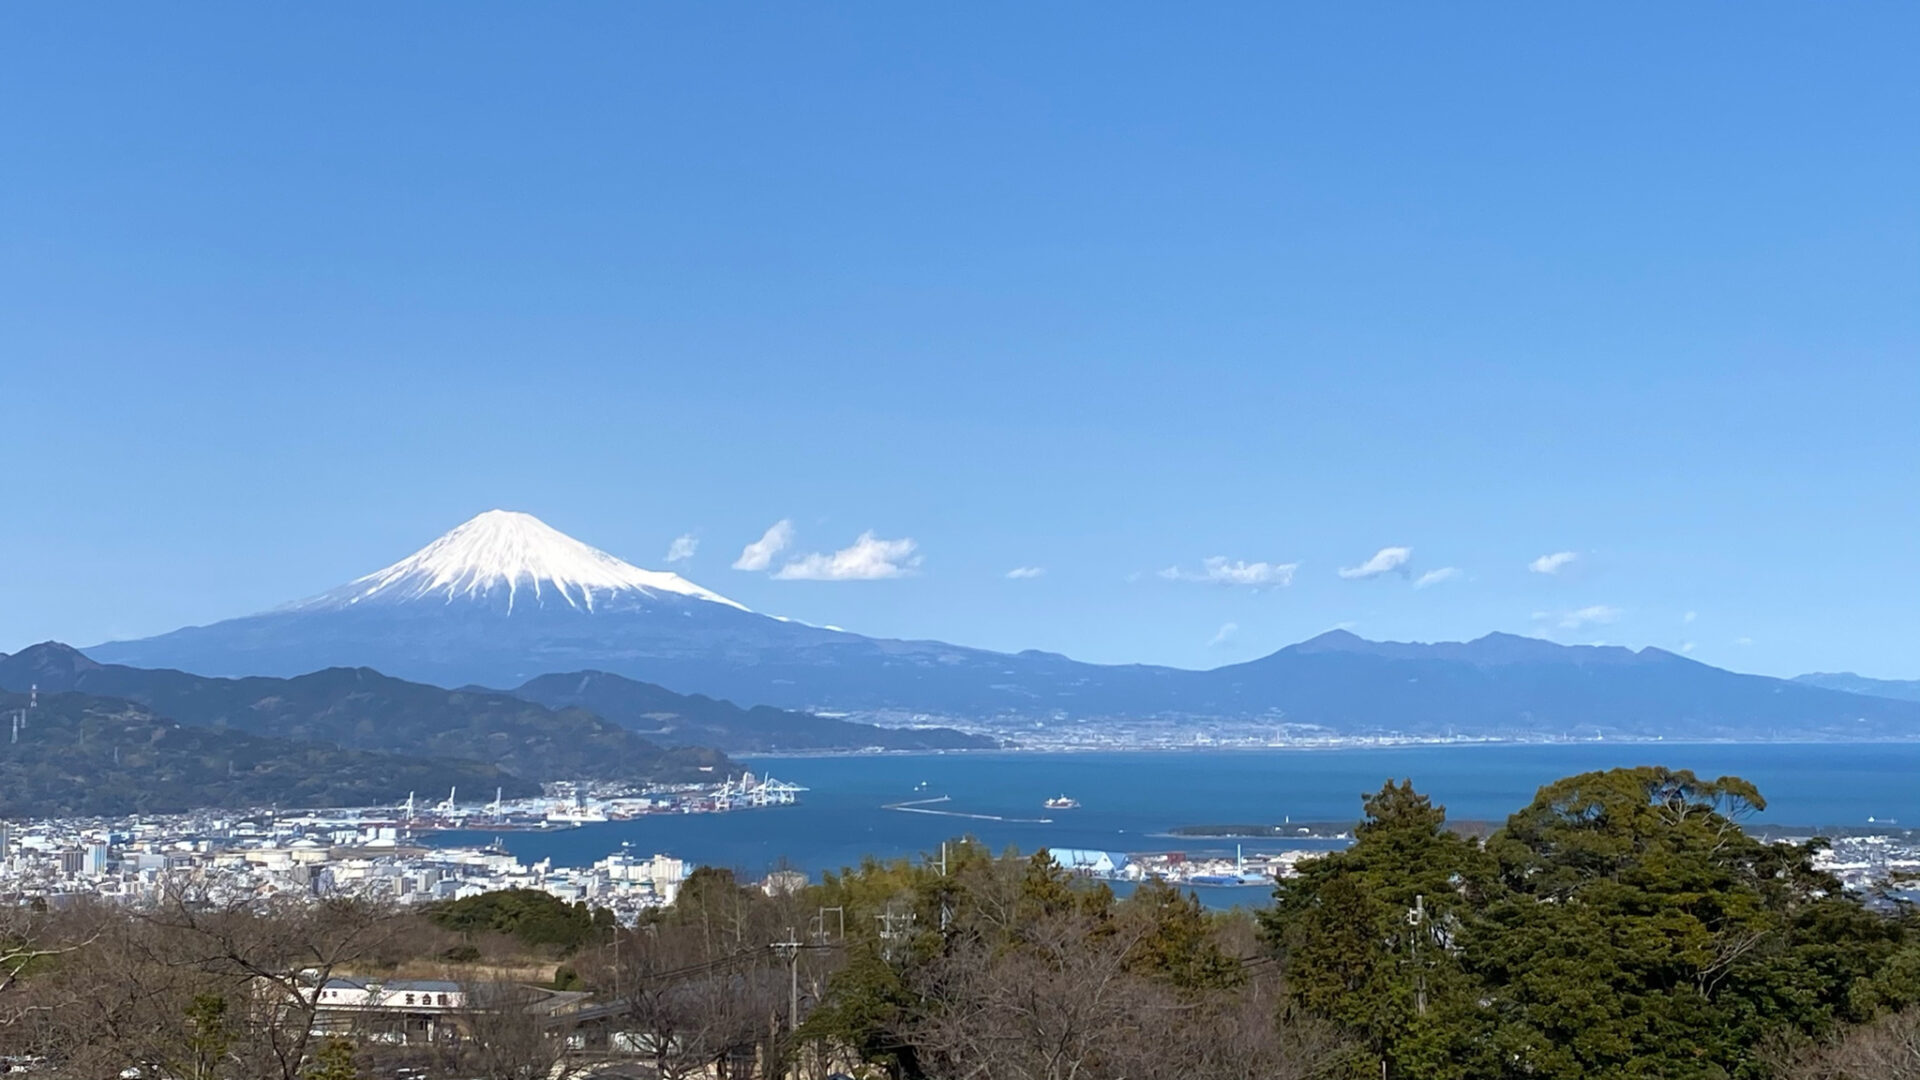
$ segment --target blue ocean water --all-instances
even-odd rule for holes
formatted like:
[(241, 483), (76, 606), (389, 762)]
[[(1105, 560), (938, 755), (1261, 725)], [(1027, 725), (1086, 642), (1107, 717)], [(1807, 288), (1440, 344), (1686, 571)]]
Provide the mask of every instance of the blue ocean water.
[[(720, 814), (656, 816), (552, 832), (499, 834), (500, 843), (523, 859), (585, 866), (628, 844), (639, 856), (661, 852), (757, 877), (783, 863), (815, 874), (857, 864), (866, 855), (888, 858), (937, 852), (942, 840), (968, 834), (998, 848), (1077, 847), (1127, 852), (1232, 850), (1233, 841), (1168, 837), (1165, 830), (1181, 825), (1355, 820), (1363, 797), (1390, 778), (1409, 778), (1457, 819), (1499, 819), (1528, 802), (1540, 785), (1585, 770), (1650, 763), (1690, 769), (1704, 776), (1739, 775), (1757, 784), (1770, 806), (1756, 821), (1801, 825), (1862, 825), (1870, 820), (1920, 823), (1920, 744), (1631, 744), (1583, 743), (1554, 745), (1432, 746), (1367, 749), (1060, 753), (1027, 752), (749, 759), (754, 770), (808, 787), (796, 806)], [(884, 804), (943, 796), (936, 808), (1032, 821), (993, 821), (886, 810)], [(494, 834), (449, 833), (435, 839), (441, 845), (488, 843)], [(1063, 793), (1081, 801), (1079, 810), (1047, 811), (1042, 801)], [(1247, 842), (1247, 850), (1307, 845)]]

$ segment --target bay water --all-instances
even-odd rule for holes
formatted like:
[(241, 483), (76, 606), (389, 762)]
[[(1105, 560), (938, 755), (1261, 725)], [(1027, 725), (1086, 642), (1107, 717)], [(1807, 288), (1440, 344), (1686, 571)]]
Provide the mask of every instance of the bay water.
[[(556, 865), (587, 865), (623, 848), (642, 856), (662, 852), (756, 878), (781, 865), (818, 874), (857, 864), (864, 858), (918, 857), (938, 852), (942, 841), (969, 834), (997, 849), (1084, 848), (1131, 853), (1173, 851), (1231, 854), (1237, 841), (1167, 835), (1178, 826), (1354, 821), (1361, 814), (1361, 798), (1389, 779), (1409, 778), (1455, 819), (1500, 820), (1529, 801), (1541, 785), (1591, 769), (1648, 764), (1691, 769), (1703, 777), (1738, 775), (1755, 783), (1769, 803), (1756, 822), (1815, 826), (1905, 822), (1920, 826), (1920, 744), (1702, 744), (1593, 742), (1572, 744), (1411, 746), (1385, 748), (1076, 752), (996, 752), (742, 759), (757, 773), (806, 786), (797, 805), (718, 814), (658, 815), (555, 831), (496, 834), (498, 842), (526, 862), (550, 857)], [(445, 846), (495, 842), (496, 833), (443, 833), (432, 842)], [(1244, 842), (1248, 851), (1328, 845), (1269, 840)], [(1063, 794), (1081, 802), (1077, 809), (1047, 810), (1043, 801)], [(887, 805), (945, 798), (920, 805), (950, 814), (914, 813)], [(1260, 903), (1265, 897), (1241, 888), (1235, 902)]]

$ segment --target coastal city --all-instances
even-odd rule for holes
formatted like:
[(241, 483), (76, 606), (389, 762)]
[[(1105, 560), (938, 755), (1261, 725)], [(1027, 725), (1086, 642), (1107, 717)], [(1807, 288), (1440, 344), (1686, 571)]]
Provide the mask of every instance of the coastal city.
[[(500, 889), (530, 889), (608, 912), (630, 926), (648, 910), (671, 904), (695, 864), (670, 854), (637, 852), (625, 845), (587, 866), (560, 866), (547, 859), (526, 863), (499, 844), (440, 846), (432, 841), (442, 833), (555, 831), (652, 815), (713, 814), (794, 806), (806, 788), (749, 772), (719, 784), (658, 786), (639, 791), (557, 783), (544, 798), (461, 803), (456, 790), (435, 803), (413, 798), (397, 806), (295, 811), (200, 811), (182, 814), (0, 821), (0, 900), (68, 904), (81, 897), (137, 907), (188, 894), (217, 904), (264, 898), (354, 896), (410, 905), (465, 898)], [(1196, 889), (1268, 886), (1294, 873), (1298, 862), (1350, 844), (1350, 832), (1316, 828), (1310, 846), (1274, 851), (1212, 850), (1125, 852), (1064, 847), (1048, 849), (1053, 862), (1074, 876), (1122, 884), (1154, 879)], [(1907, 881), (1920, 872), (1920, 831), (1889, 828), (1885, 832), (1855, 831), (1831, 838), (1814, 863), (1874, 903), (1907, 896)], [(806, 873), (778, 868), (756, 882), (770, 894), (807, 885)], [(1771, 839), (1803, 843), (1814, 834), (1773, 828)], [(1214, 844), (1237, 841), (1231, 834), (1205, 837)], [(909, 802), (885, 808), (929, 812)], [(1048, 806), (1078, 805), (1063, 797)]]
[[(792, 806), (805, 788), (750, 773), (717, 786), (682, 785), (609, 795), (560, 784), (549, 798), (469, 804), (456, 801), (457, 791), (431, 806), (414, 798), (399, 806), (300, 811), (201, 811), (183, 814), (0, 822), (0, 899), (65, 904), (82, 897), (133, 906), (150, 905), (183, 893), (220, 904), (260, 898), (358, 896), (409, 905), (460, 899), (496, 890), (530, 889), (609, 911), (629, 925), (648, 909), (670, 905), (694, 864), (669, 854), (632, 852), (626, 845), (585, 867), (556, 866), (548, 859), (527, 864), (500, 845), (440, 846), (431, 842), (437, 834), (456, 832), (514, 832), (568, 829), (653, 814), (706, 814)], [(1049, 851), (1056, 864), (1074, 876), (1120, 882), (1157, 878), (1175, 884), (1213, 887), (1267, 885), (1322, 849), (1251, 853), (1118, 852), (1063, 847)], [(758, 883), (772, 893), (804, 886), (806, 874), (779, 868)]]
[(480, 830), (502, 833), (564, 829), (649, 815), (721, 813), (792, 806), (805, 788), (749, 773), (716, 785), (673, 785), (636, 791), (558, 784), (542, 799), (461, 803), (456, 790), (431, 805), (414, 797), (397, 806), (295, 811), (200, 811), (180, 814), (0, 822), (0, 900), (65, 903), (81, 896), (139, 907), (185, 893), (220, 904), (255, 898), (353, 895), (410, 905), (456, 899), (502, 889), (532, 889), (608, 911), (629, 924), (645, 909), (671, 904), (692, 866), (684, 860), (658, 852), (643, 858), (623, 848), (586, 867), (558, 867), (545, 860), (528, 865), (498, 845), (434, 847), (428, 840), (440, 833)]

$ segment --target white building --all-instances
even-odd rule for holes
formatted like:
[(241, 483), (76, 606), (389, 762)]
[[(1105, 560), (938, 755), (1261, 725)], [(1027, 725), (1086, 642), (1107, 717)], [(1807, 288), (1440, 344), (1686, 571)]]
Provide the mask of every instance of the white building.
[(316, 1033), (349, 1034), (379, 1042), (406, 1043), (433, 1040), (452, 1013), (467, 1007), (467, 996), (458, 983), (439, 980), (370, 980), (333, 977), (311, 991), (314, 1006), (313, 1029)]

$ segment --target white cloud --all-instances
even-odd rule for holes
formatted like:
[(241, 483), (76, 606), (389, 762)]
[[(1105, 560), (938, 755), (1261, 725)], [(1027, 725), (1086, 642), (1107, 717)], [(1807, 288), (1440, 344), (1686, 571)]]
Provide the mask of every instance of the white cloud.
[(1222, 555), (1205, 559), (1199, 572), (1185, 570), (1179, 567), (1169, 567), (1159, 572), (1159, 576), (1167, 580), (1197, 582), (1236, 586), (1260, 587), (1267, 586), (1284, 587), (1290, 585), (1299, 563), (1282, 564), (1263, 562), (1230, 561)]
[(1754, 642), (1753, 638), (1744, 636), (1735, 639), (1733, 643), (1738, 646), (1744, 647), (1751, 646)]
[(678, 536), (671, 544), (665, 557), (665, 561), (669, 563), (681, 562), (692, 558), (698, 550), (699, 540), (692, 533)]
[(1404, 573), (1404, 568), (1411, 556), (1411, 547), (1384, 547), (1359, 566), (1339, 569), (1338, 574), (1341, 578), (1350, 580), (1369, 579), (1396, 571)]
[(760, 539), (747, 545), (732, 565), (734, 569), (752, 571), (765, 570), (770, 566), (774, 557), (791, 543), (794, 533), (793, 525), (789, 519), (782, 519), (767, 529)]
[(1698, 612), (1690, 610), (1683, 615), (1682, 620), (1683, 624), (1690, 624), (1696, 621)]
[(1528, 568), (1531, 572), (1546, 575), (1554, 575), (1579, 559), (1578, 553), (1571, 551), (1562, 551), (1541, 556), (1529, 563)]
[(915, 541), (905, 538), (894, 540), (880, 539), (870, 530), (861, 534), (852, 545), (830, 554), (814, 553), (791, 560), (773, 575), (776, 579), (833, 581), (890, 579), (910, 575), (921, 562)]
[(1022, 580), (1038, 578), (1046, 573), (1045, 568), (1036, 566), (1020, 566), (1006, 572), (1004, 577), (1011, 580)]
[(1223, 624), (1208, 642), (1208, 647), (1219, 647), (1229, 643), (1236, 637), (1239, 627), (1237, 623), (1229, 621)]
[(1683, 654), (1690, 654), (1695, 650), (1696, 646), (1694, 642), (1689, 641), (1681, 644), (1679, 651)]
[(1423, 573), (1414, 583), (1414, 588), (1423, 589), (1458, 577), (1461, 573), (1457, 567), (1443, 567)]
[(1608, 605), (1601, 604), (1584, 607), (1576, 610), (1559, 613), (1535, 612), (1535, 619), (1552, 619), (1558, 628), (1570, 631), (1582, 630), (1593, 626), (1610, 624), (1616, 621), (1622, 613), (1621, 609)]

